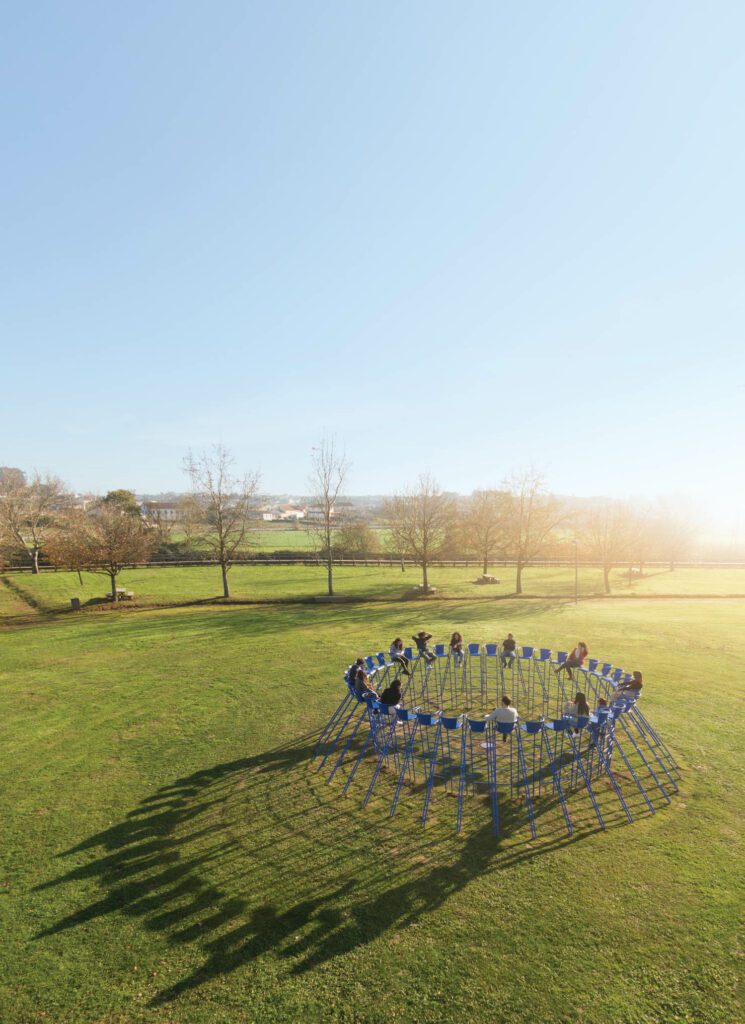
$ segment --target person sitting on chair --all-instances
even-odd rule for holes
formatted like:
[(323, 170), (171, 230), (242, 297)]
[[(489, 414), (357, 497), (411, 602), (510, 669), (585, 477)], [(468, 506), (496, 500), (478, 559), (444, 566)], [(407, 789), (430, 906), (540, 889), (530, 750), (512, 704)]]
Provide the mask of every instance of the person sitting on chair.
[(355, 693), (359, 698), (363, 698), (371, 696), (376, 699), (380, 699), (377, 693), (369, 684), (369, 678), (367, 673), (363, 668), (359, 668), (355, 680)]
[(345, 675), (345, 679), (348, 684), (354, 687), (355, 685), (358, 671), (363, 668), (365, 663), (363, 658), (358, 658), (355, 663), (352, 664)]
[[(564, 715), (575, 719), (579, 717), (590, 717), (590, 709), (585, 694), (581, 692), (577, 692), (573, 702), (566, 702), (564, 710)], [(579, 733), (579, 729), (575, 727), (574, 732)]]
[(580, 641), (569, 655), (566, 661), (555, 669), (555, 671), (558, 677), (563, 669), (568, 673), (570, 680), (573, 680), (572, 669), (581, 667), (588, 653), (588, 649), (585, 643)]
[(432, 634), (422, 630), (412, 637), (416, 645), (420, 656), (424, 658), (427, 663), (431, 663), (435, 660), (435, 656), (428, 647), (428, 641), (432, 638)]
[(452, 654), (454, 663), (456, 667), (460, 666), (463, 662), (464, 658), (464, 642), (461, 634), (457, 631), (452, 634), (449, 646)]
[(508, 633), (507, 638), (502, 643), (502, 651), (501, 658), (503, 666), (512, 668), (515, 659), (516, 641), (515, 641), (512, 633)]
[(401, 638), (396, 638), (392, 643), (389, 650), (389, 655), (393, 663), (401, 666), (401, 671), (406, 675), (410, 675), (409, 664), (409, 660), (404, 653), (403, 642)]
[(394, 706), (401, 706), (402, 699), (401, 690), (401, 685), (400, 681), (397, 677), (391, 683), (382, 693), (379, 699), (382, 704)]
[[(518, 712), (513, 706), (509, 696), (504, 695), (501, 702), (501, 706), (495, 709), (489, 716), (493, 721), (505, 723), (516, 723), (518, 719)], [(503, 742), (508, 741), (506, 732), (502, 737)]]
[(615, 697), (638, 697), (643, 687), (643, 682), (642, 673), (637, 670), (632, 673), (632, 680), (619, 685), (615, 692)]

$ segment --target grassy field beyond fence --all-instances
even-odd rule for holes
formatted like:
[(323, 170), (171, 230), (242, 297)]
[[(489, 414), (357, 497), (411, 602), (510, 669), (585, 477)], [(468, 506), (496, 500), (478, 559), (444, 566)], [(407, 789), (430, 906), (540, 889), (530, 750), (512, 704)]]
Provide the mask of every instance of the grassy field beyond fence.
[[(157, 605), (216, 599), (221, 595), (220, 570), (214, 566), (168, 566), (124, 571), (119, 578), (119, 585), (134, 592), (137, 605)], [(612, 573), (612, 594), (619, 597), (706, 595), (716, 596), (745, 595), (745, 569), (686, 568), (670, 571), (652, 570), (644, 577), (630, 582), (620, 570)], [(231, 597), (238, 600), (293, 600), (325, 595), (327, 578), (323, 567), (276, 564), (268, 566), (235, 565), (230, 572)], [(36, 577), (28, 573), (7, 574), (4, 600), (9, 600), (7, 589), (44, 611), (59, 611), (70, 607), (70, 598), (77, 597), (84, 603), (102, 599), (109, 587), (108, 577), (84, 572), (82, 587), (76, 573), (45, 571)], [(394, 600), (404, 597), (422, 580), (420, 571), (410, 566), (403, 574), (399, 567), (338, 567), (333, 571), (336, 593), (356, 599), (379, 599)], [(495, 568), (500, 584), (492, 586), (475, 585), (478, 569), (435, 567), (430, 570), (430, 583), (442, 598), (483, 599), (506, 597), (515, 590), (514, 568)], [(574, 571), (572, 567), (528, 567), (523, 574), (523, 590), (526, 595), (571, 597), (574, 593)], [(582, 567), (579, 573), (579, 596), (586, 597), (602, 594), (602, 574), (599, 569)]]

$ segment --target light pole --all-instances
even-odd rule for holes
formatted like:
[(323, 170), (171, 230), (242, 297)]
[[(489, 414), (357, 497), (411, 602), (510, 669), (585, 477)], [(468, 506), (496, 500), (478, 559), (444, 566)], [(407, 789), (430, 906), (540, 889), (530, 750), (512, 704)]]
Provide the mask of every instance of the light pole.
[(573, 542), (574, 546), (574, 566), (575, 570), (574, 591), (574, 601), (576, 606), (578, 603), (578, 542), (576, 537)]

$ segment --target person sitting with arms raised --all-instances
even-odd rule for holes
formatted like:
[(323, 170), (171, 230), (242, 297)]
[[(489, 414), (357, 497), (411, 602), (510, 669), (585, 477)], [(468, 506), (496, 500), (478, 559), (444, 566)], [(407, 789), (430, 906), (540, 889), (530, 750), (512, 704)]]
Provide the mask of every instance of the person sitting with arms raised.
[(614, 696), (617, 698), (635, 698), (639, 696), (643, 687), (643, 680), (642, 673), (637, 670), (632, 673), (632, 679), (625, 683), (619, 685), (615, 691)]
[(464, 642), (461, 634), (457, 631), (452, 634), (451, 639), (449, 644), (454, 663), (456, 667), (462, 665), (464, 658)]
[(502, 648), (501, 659), (503, 666), (512, 668), (515, 658), (516, 642), (512, 633), (508, 633), (507, 638), (502, 643)]
[(424, 658), (426, 662), (430, 663), (435, 660), (435, 655), (429, 650), (428, 641), (432, 639), (432, 635), (421, 629), (416, 635), (412, 636), (420, 656)]
[[(566, 702), (564, 712), (565, 717), (570, 717), (574, 719), (581, 717), (590, 717), (590, 709), (585, 694), (581, 692), (577, 692), (573, 702)], [(575, 727), (574, 732), (578, 733), (579, 729)]]
[(588, 649), (585, 643), (580, 641), (569, 655), (566, 661), (555, 669), (555, 671), (558, 677), (563, 670), (568, 673), (570, 680), (573, 680), (572, 668), (581, 668), (584, 661), (588, 653)]
[(392, 662), (400, 666), (402, 672), (406, 675), (410, 675), (409, 664), (409, 660), (404, 653), (404, 648), (402, 638), (396, 638), (391, 644), (388, 652)]
[(400, 681), (397, 677), (391, 683), (382, 693), (379, 699), (382, 704), (394, 706), (401, 706), (402, 702), (401, 685)]
[[(495, 722), (508, 723), (516, 724), (518, 717), (518, 712), (513, 706), (509, 696), (504, 695), (501, 702), (501, 706), (495, 709), (488, 717)], [(507, 735), (505, 732), (502, 736), (503, 742), (507, 742)]]

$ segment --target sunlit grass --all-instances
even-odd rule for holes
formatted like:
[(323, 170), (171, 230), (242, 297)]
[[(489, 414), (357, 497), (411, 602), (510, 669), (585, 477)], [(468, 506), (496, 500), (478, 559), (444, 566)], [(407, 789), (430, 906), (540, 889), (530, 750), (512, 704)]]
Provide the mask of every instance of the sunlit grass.
[[(203, 608), (45, 619), (3, 630), (0, 803), (3, 825), (0, 1019), (7, 1023), (112, 1024), (152, 1021), (205, 1024), (232, 1021), (459, 1021), (477, 1015), (488, 1021), (727, 1022), (737, 1019), (739, 839), (745, 801), (735, 780), (742, 767), (743, 723), (739, 663), (745, 608), (741, 603), (552, 601)], [(444, 637), (455, 625), (474, 640), (513, 631), (524, 642), (564, 647), (581, 634), (594, 653), (646, 672), (645, 709), (684, 765), (681, 793), (668, 810), (605, 833), (584, 833), (572, 842), (550, 833), (531, 843), (522, 828), (495, 844), (474, 811), (462, 839), (454, 835), (448, 798), (436, 799), (430, 828), (422, 832), (412, 808), (391, 819), (378, 799), (365, 810), (307, 771), (314, 735), (340, 699), (340, 671), (353, 655), (384, 647), (392, 636), (422, 626)], [(586, 965), (591, 975), (579, 984), (576, 965)]]

